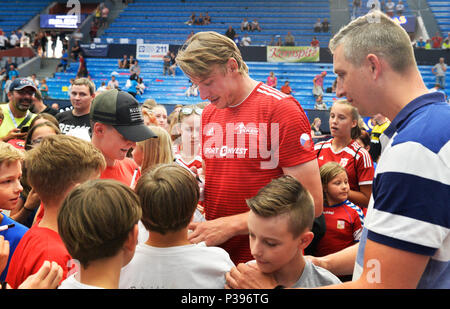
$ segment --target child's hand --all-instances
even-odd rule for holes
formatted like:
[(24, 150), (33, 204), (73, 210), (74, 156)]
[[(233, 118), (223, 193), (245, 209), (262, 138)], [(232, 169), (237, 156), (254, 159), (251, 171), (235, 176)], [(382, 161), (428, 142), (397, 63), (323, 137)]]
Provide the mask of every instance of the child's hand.
[(63, 271), (61, 267), (58, 263), (54, 262), (45, 261), (39, 270), (34, 274), (29, 276), (19, 287), (19, 289), (56, 289), (63, 276)]
[(259, 269), (256, 264), (252, 263), (245, 264), (239, 264), (231, 269), (225, 276), (226, 282), (225, 289), (272, 289), (278, 285), (277, 282), (272, 274), (268, 274), (262, 273)]
[(204, 189), (205, 183), (203, 175), (199, 175), (197, 168), (194, 166), (189, 169), (196, 175), (197, 175), (198, 179), (196, 180), (200, 180), (198, 183), (200, 191), (200, 196), (199, 201), (203, 201), (204, 199)]
[(34, 190), (33, 188), (32, 188), (27, 197), (27, 199), (24, 205), (24, 207), (28, 210), (33, 210), (40, 206), (40, 199), (38, 195)]

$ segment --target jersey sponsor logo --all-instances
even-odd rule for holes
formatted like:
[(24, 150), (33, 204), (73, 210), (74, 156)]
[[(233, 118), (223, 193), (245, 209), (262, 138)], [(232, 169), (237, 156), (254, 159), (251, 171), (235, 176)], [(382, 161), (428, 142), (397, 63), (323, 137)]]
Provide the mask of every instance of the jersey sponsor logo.
[(242, 147), (233, 147), (223, 146), (221, 147), (213, 147), (205, 148), (204, 152), (205, 156), (208, 155), (215, 155), (219, 157), (235, 157), (235, 154), (238, 158), (241, 157), (245, 157), (248, 151), (248, 148)]
[(259, 131), (255, 124), (248, 124), (247, 126), (242, 123), (242, 122), (238, 124), (237, 125), (235, 128), (235, 134), (243, 134), (254, 135), (258, 135)]
[(279, 154), (279, 123), (272, 123), (269, 130), (267, 123), (261, 123), (257, 125), (252, 123), (247, 124), (241, 123), (227, 123), (224, 129), (219, 123), (209, 123), (203, 127), (204, 134), (202, 138), (204, 139), (203, 144), (203, 153), (206, 158), (256, 158), (260, 159), (261, 169), (273, 169), (278, 166)]
[(204, 134), (209, 137), (214, 135), (214, 127), (212, 127)]
[(348, 158), (341, 158), (340, 162), (339, 163), (342, 167), (346, 167), (346, 166), (348, 162)]

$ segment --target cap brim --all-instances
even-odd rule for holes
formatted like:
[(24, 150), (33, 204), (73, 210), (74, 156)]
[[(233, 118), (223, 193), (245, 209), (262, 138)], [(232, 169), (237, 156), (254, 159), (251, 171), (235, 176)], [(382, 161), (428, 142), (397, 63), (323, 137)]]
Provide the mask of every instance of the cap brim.
[(16, 91), (21, 90), (25, 88), (29, 87), (34, 89), (34, 91), (37, 91), (37, 88), (33, 85), (23, 85), (23, 86), (12, 88), (14, 89), (11, 89)]
[(140, 125), (126, 126), (113, 125), (114, 128), (128, 140), (135, 142), (137, 142), (145, 140), (151, 138), (157, 138), (157, 136), (147, 125), (143, 124), (138, 124)]

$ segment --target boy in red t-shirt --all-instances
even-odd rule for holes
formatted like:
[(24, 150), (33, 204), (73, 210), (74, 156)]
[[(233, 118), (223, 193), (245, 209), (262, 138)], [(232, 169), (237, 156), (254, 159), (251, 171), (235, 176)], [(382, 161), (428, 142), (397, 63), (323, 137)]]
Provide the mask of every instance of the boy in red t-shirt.
[(63, 269), (63, 279), (65, 279), (69, 271), (71, 258), (58, 233), (57, 220), (57, 215), (62, 202), (68, 193), (78, 184), (93, 178), (97, 178), (106, 165), (104, 158), (98, 150), (90, 143), (75, 137), (64, 135), (55, 135), (44, 138), (40, 145), (28, 152), (25, 162), (28, 180), (30, 184), (40, 197), (44, 210), (43, 218), (25, 233), (12, 256), (6, 280), (13, 288), (17, 288), (28, 276), (37, 272), (45, 260), (57, 262)]
[(156, 137), (156, 135), (145, 125), (138, 101), (131, 95), (125, 92), (114, 89), (103, 92), (95, 97), (91, 106), (90, 116), (92, 135), (92, 142), (102, 153), (106, 161), (107, 167), (101, 175), (100, 179), (114, 179), (123, 183), (128, 186), (133, 187), (140, 176), (140, 172), (137, 164), (131, 158), (127, 158), (127, 154), (130, 149), (136, 147), (136, 142)]

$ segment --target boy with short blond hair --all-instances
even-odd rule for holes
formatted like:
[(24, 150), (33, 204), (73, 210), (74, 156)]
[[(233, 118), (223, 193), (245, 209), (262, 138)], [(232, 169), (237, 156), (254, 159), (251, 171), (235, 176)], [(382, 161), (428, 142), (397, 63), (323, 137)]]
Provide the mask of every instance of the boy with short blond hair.
[(142, 214), (139, 199), (131, 189), (118, 181), (99, 179), (89, 181), (75, 188), (64, 201), (58, 215), (58, 229), (62, 239), (71, 256), (81, 264), (78, 274), (73, 274), (64, 281), (59, 288), (118, 288), (120, 272), (121, 268), (127, 264), (133, 256), (137, 242), (138, 232), (137, 224)]
[(30, 275), (36, 272), (42, 264), (44, 259), (55, 261), (62, 267), (64, 272), (63, 279), (68, 275), (68, 262), (72, 259), (58, 233), (57, 217), (61, 204), (68, 193), (77, 185), (93, 178), (97, 178), (106, 165), (105, 161), (101, 153), (90, 143), (75, 137), (64, 135), (47, 136), (39, 145), (28, 152), (25, 161), (27, 168), (27, 177), (29, 183), (40, 197), (43, 215), (38, 219), (35, 224), (24, 236), (18, 246), (12, 258), (7, 278), (8, 283), (14, 288), (18, 286)]
[(6, 210), (8, 211), (14, 209), (18, 201), (23, 188), (20, 182), (20, 180), (22, 173), (22, 162), (24, 158), (23, 152), (17, 149), (8, 143), (0, 142), (0, 227), (11, 227), (3, 231), (0, 231), (0, 235), (9, 242), (10, 251), (6, 266), (4, 270), (0, 269), (0, 282), (5, 280), (12, 254), (13, 254), (19, 242), (28, 229), (27, 227), (13, 220), (3, 213), (1, 213), (1, 210)]
[(191, 244), (188, 239), (188, 226), (194, 215), (199, 198), (199, 188), (196, 180), (189, 171), (174, 163), (158, 165), (141, 177), (136, 186), (136, 192), (140, 199), (142, 210), (142, 221), (144, 225), (150, 232), (150, 237), (145, 243), (137, 245), (135, 255), (130, 263), (121, 271), (120, 288), (191, 288), (195, 289), (206, 288), (223, 288), (225, 283), (224, 276), (234, 265), (226, 251), (217, 247), (208, 247), (205, 243)]
[(250, 210), (248, 221), (251, 252), (255, 260), (248, 263), (256, 262), (256, 266), (262, 273), (271, 274), (279, 285), (285, 287), (305, 287), (309, 288), (339, 283), (339, 279), (328, 271), (309, 262), (303, 257), (303, 251), (310, 243), (315, 235), (311, 231), (314, 219), (314, 204), (310, 194), (294, 177), (285, 175), (273, 180), (259, 191), (256, 196), (247, 200)]

